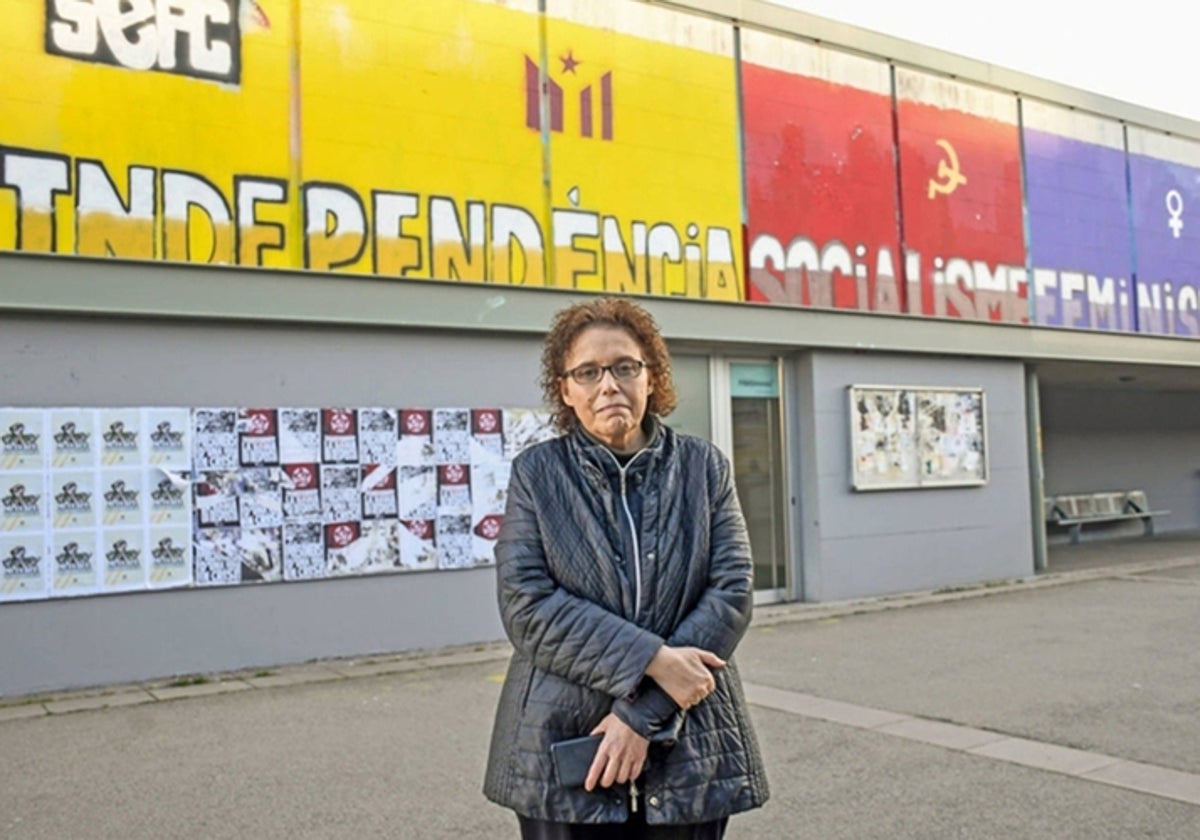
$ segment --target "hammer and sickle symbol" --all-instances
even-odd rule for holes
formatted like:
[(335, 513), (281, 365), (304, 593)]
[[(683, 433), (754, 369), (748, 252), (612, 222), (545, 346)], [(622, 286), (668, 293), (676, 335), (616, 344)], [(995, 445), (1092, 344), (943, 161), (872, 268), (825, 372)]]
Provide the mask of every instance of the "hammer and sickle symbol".
[(928, 183), (928, 198), (933, 199), (937, 193), (948, 195), (954, 192), (959, 186), (967, 183), (967, 177), (961, 173), (957, 153), (951, 144), (943, 139), (937, 139), (936, 143), (945, 153), (946, 157), (938, 162), (937, 176), (939, 180), (930, 179)]

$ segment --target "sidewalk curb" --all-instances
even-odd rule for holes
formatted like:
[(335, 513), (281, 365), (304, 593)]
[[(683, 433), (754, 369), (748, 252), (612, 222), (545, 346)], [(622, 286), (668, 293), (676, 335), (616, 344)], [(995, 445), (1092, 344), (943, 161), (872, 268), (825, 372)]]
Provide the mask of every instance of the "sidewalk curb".
[[(0, 726), (8, 721), (61, 715), (115, 707), (182, 700), (194, 697), (420, 671), (506, 661), (513, 651), (507, 642), (489, 642), (440, 649), (306, 662), (297, 664), (100, 687), (0, 699)], [(1193, 556), (1108, 566), (925, 591), (834, 602), (769, 605), (756, 608), (752, 628), (830, 619), (923, 606), (956, 602), (1102, 580), (1130, 580), (1146, 573), (1200, 564), (1200, 557)]]

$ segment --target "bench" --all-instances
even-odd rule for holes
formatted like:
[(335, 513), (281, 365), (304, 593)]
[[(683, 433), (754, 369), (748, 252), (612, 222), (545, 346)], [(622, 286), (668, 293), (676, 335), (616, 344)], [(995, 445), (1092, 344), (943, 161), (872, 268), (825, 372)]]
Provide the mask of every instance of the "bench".
[(1045, 520), (1050, 523), (1070, 528), (1071, 544), (1079, 544), (1082, 526), (1096, 523), (1141, 520), (1144, 527), (1144, 535), (1154, 535), (1153, 517), (1169, 515), (1170, 510), (1150, 510), (1145, 492), (1140, 490), (1050, 496), (1045, 499)]

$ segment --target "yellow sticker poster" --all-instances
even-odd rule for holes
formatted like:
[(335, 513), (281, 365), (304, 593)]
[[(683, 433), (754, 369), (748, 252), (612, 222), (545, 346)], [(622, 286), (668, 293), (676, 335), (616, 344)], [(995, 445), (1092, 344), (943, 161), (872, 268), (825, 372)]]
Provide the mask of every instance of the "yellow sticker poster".
[(0, 207), (0, 249), (127, 258), (285, 266), (295, 263), (284, 242), (292, 198), (289, 150), (292, 22), (289, 2), (222, 0), (103, 2), (99, 0), (4, 1), (0, 33)]
[(732, 26), (638, 2), (595, 3), (590, 0), (548, 0), (546, 8), (545, 101), (537, 122), (548, 138), (555, 283), (585, 290), (741, 300), (744, 296), (742, 257), (736, 85)]
[(300, 69), (302, 195), (305, 267), (404, 277), (536, 285), (545, 284), (543, 159), (540, 134), (525, 125), (524, 61), (539, 54), (538, 0), (455, 0), (451, 2), (379, 2), (375, 0), (343, 0), (337, 3), (312, 2), (302, 5)]

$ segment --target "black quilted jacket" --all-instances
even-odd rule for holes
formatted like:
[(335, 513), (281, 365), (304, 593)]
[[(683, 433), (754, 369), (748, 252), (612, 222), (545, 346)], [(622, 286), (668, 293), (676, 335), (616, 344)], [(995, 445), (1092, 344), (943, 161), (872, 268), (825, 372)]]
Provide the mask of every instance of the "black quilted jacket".
[(576, 823), (625, 822), (631, 795), (627, 785), (589, 792), (558, 787), (552, 775), (550, 743), (588, 733), (610, 710), (651, 740), (650, 763), (637, 783), (648, 823), (671, 824), (704, 822), (762, 805), (768, 797), (767, 781), (734, 663), (715, 673), (717, 689), (699, 705), (683, 713), (644, 672), (661, 644), (701, 646), (728, 660), (751, 621), (753, 561), (728, 461), (711, 443), (656, 425), (651, 445), (628, 465), (626, 479), (640, 482), (642, 513), (636, 560), (627, 556), (634, 543), (621, 535), (628, 522), (619, 492), (619, 468), (611, 453), (579, 431), (528, 449), (514, 460), (505, 518), (496, 549), (499, 606), (506, 631), (515, 648), (497, 709), (484, 789), (486, 797), (530, 818)]

